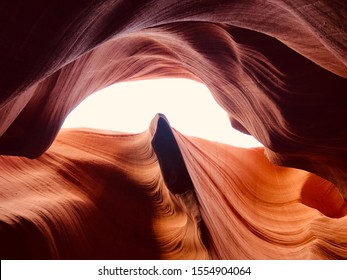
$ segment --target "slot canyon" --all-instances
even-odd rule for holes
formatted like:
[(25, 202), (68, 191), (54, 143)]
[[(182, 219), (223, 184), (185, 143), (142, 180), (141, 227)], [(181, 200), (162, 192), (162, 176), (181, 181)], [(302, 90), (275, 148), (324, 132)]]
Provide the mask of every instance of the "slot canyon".
[[(0, 2), (0, 259), (267, 259), (347, 259), (347, 2), (343, 0), (182, 0), (51, 0), (15, 1)], [(163, 114), (157, 114), (143, 133), (122, 133), (89, 128), (60, 130), (68, 114), (90, 95), (115, 83), (160, 78), (182, 78), (194, 80), (207, 86), (216, 101), (228, 115), (231, 127), (257, 138), (265, 147), (241, 148), (180, 133)]]

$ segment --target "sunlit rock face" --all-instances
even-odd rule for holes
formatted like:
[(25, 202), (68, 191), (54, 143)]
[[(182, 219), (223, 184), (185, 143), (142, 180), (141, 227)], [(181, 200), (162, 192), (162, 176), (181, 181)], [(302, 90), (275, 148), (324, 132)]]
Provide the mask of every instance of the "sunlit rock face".
[[(1, 157), (1, 164), (4, 168), (1, 173), (0, 181), (1, 185), (1, 257), (18, 258), (109, 259), (170, 259), (183, 258), (194, 259), (199, 258), (206, 259), (209, 255), (201, 239), (200, 228), (201, 219), (197, 200), (190, 177), (180, 176), (188, 173), (172, 133), (168, 138), (162, 134), (168, 131), (162, 127), (153, 137), (150, 132), (134, 135), (119, 135), (112, 133), (97, 133), (93, 131), (65, 131), (60, 134), (49, 151), (34, 160), (17, 157)], [(174, 151), (167, 158), (171, 165), (162, 172), (156, 155), (151, 145), (151, 140), (161, 143), (162, 136), (172, 141), (164, 148)], [(170, 177), (174, 171), (178, 182)], [(187, 186), (184, 190), (183, 183)]]
[[(0, 40), (0, 151), (2, 155), (0, 169), (1, 256), (5, 258), (268, 258), (346, 258), (347, 243), (346, 236), (347, 160), (347, 94), (347, 6), (345, 1), (189, 1), (96, 1), (39, 1), (0, 3), (1, 23)], [(64, 132), (57, 137), (60, 127), (68, 113), (90, 94), (115, 82), (162, 77), (184, 77), (199, 81), (207, 85), (216, 100), (227, 112), (234, 127), (255, 137), (265, 145), (264, 149), (245, 150), (184, 136), (172, 130), (163, 117), (157, 116), (147, 132), (137, 135), (117, 135), (92, 132)]]
[(148, 131), (138, 134), (119, 134), (89, 130), (66, 130), (61, 132), (49, 150), (41, 156), (33, 160), (21, 157), (5, 156), (0, 158), (2, 168), (0, 180), (1, 188), (1, 205), (0, 212), (1, 222), (0, 241), (2, 258), (20, 258), (105, 259), (308, 259), (347, 258), (347, 204), (333, 184), (317, 176), (302, 170), (280, 167), (270, 163), (264, 155), (263, 148), (244, 149), (183, 135), (171, 129), (164, 116), (156, 116)]

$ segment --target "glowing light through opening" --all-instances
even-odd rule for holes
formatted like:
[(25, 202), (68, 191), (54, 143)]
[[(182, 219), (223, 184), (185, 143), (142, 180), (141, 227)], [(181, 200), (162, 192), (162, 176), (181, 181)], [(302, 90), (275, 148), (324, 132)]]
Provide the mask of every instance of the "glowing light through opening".
[(72, 111), (63, 124), (63, 128), (79, 128), (84, 127), (115, 131), (137, 133), (147, 130), (149, 125), (155, 114), (162, 113), (166, 116), (172, 126), (180, 132), (184, 134), (241, 147), (258, 147), (262, 145), (252, 137), (239, 132), (231, 127), (228, 117), (224, 110), (218, 105), (205, 85), (197, 82), (185, 79), (159, 79), (157, 80), (149, 80), (118, 83), (93, 94), (87, 98), (76, 108)]

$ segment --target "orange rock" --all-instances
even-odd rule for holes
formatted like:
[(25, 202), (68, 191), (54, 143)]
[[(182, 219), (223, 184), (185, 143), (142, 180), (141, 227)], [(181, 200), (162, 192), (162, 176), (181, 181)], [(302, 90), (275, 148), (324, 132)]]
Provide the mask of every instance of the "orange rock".
[(0, 175), (1, 258), (22, 258), (103, 259), (203, 259), (207, 258), (228, 259), (318, 259), (347, 257), (346, 234), (347, 204), (334, 186), (330, 183), (305, 171), (275, 166), (266, 159), (262, 148), (242, 149), (197, 138), (187, 137), (171, 129), (164, 116), (156, 116), (148, 131), (136, 135), (86, 130), (65, 130), (60, 133), (51, 148), (37, 159), (4, 156), (0, 158), (2, 168)]
[[(346, 258), (346, 233), (347, 163), (346, 89), (347, 85), (347, 7), (344, 1), (279, 0), (273, 1), (154, 1), (131, 1), (51, 0), (32, 3), (27, 1), (0, 4), (1, 21), (0, 42), (0, 151), (2, 163), (0, 167), (1, 229), (4, 257), (108, 258)], [(69, 112), (90, 94), (115, 82), (162, 77), (186, 77), (206, 84), (217, 101), (229, 115), (232, 125), (262, 141), (267, 159), (263, 156), (263, 150), (243, 150), (190, 138), (174, 132), (177, 143), (171, 141), (168, 147), (173, 149), (170, 155), (165, 155), (165, 141), (153, 141), (153, 134), (107, 136), (94, 132), (64, 132), (57, 137), (60, 127)], [(111, 211), (109, 216), (103, 216), (115, 199), (120, 208)], [(128, 188), (113, 188), (111, 182), (119, 182)], [(125, 148), (115, 148), (110, 139)], [(171, 171), (176, 168), (181, 177)], [(119, 246), (117, 255), (112, 249)], [(138, 240), (141, 233), (142, 245)]]

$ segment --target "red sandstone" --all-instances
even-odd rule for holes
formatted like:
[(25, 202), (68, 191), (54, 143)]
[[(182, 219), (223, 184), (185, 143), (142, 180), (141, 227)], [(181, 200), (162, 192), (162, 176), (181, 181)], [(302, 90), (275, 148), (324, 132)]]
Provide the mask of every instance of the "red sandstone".
[[(347, 4), (343, 1), (283, 0), (253, 1), (139, 1), (117, 0), (95, 1), (39, 0), (0, 3), (1, 21), (0, 42), (0, 154), (0, 258), (83, 258), (156, 259), (213, 258), (288, 259), (347, 259), (347, 226), (346, 213), (347, 183), (347, 128), (346, 121), (347, 99)], [(264, 144), (264, 149), (242, 149), (185, 136), (170, 128), (164, 117), (157, 116), (147, 132), (136, 135), (110, 134), (93, 131), (65, 131), (58, 133), (65, 118), (83, 99), (97, 90), (117, 82), (161, 77), (183, 77), (193, 79), (206, 84), (217, 101), (230, 116), (231, 124), (241, 131), (251, 134)]]

